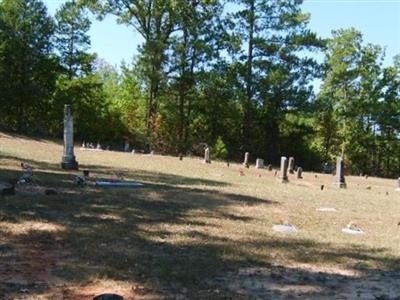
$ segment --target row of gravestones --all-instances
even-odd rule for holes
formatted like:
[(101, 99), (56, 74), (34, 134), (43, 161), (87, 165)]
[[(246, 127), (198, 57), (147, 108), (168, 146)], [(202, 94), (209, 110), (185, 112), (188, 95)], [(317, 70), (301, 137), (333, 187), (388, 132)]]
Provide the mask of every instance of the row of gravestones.
[[(281, 179), (283, 183), (288, 183), (288, 172), (294, 175), (295, 167), (295, 161), (293, 157), (289, 157), (289, 161), (286, 156), (282, 156), (280, 166), (280, 174), (279, 178)], [(346, 188), (346, 184), (344, 174), (344, 163), (343, 158), (339, 157), (337, 158), (336, 175), (336, 180), (335, 184), (336, 184), (341, 188)], [(206, 147), (204, 155), (204, 163), (211, 163), (210, 154), (210, 147)], [(243, 164), (247, 168), (249, 168), (249, 160), (250, 154), (246, 151)], [(257, 158), (256, 163), (256, 168), (264, 168), (264, 163), (263, 159)], [(298, 167), (296, 170), (296, 177), (300, 179), (302, 178), (302, 168)], [(270, 165), (268, 165), (268, 169), (271, 169), (273, 167)], [(399, 189), (400, 187), (400, 178), (399, 180)]]
[[(64, 149), (61, 164), (62, 169), (78, 169), (79, 165), (75, 158), (74, 151), (73, 128), (73, 118), (71, 109), (71, 105), (65, 105), (64, 110)], [(289, 163), (286, 157), (281, 157), (280, 176), (283, 182), (288, 182), (288, 177), (287, 172), (294, 173), (294, 158), (292, 157), (289, 158)], [(337, 157), (336, 174), (336, 184), (341, 188), (345, 188), (346, 184), (344, 174), (344, 162), (342, 157)], [(205, 163), (211, 163), (210, 152), (210, 148), (208, 147), (205, 149), (204, 160)], [(256, 168), (264, 168), (264, 161), (258, 158), (256, 162)], [(245, 152), (244, 165), (249, 168), (249, 153)], [(298, 166), (297, 171), (297, 178), (301, 178), (302, 172), (302, 168)], [(400, 191), (400, 179), (399, 177), (397, 190)], [(272, 165), (268, 165), (268, 169), (272, 169)]]

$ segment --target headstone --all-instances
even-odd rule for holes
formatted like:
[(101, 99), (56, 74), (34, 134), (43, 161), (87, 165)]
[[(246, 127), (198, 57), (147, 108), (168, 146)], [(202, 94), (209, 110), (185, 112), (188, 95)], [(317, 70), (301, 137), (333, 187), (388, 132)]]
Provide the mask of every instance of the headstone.
[(257, 158), (256, 163), (256, 167), (257, 169), (261, 169), (264, 168), (264, 160), (259, 158)]
[(128, 141), (125, 141), (124, 147), (124, 151), (127, 152), (131, 151), (130, 150), (130, 145)]
[(150, 155), (153, 156), (154, 155), (154, 151), (152, 151), (154, 150), (150, 151)]
[(86, 148), (86, 144), (84, 140), (82, 143), (81, 149), (82, 148)]
[(302, 171), (303, 171), (301, 167), (298, 167), (296, 172), (296, 176), (298, 179), (302, 179)]
[(183, 159), (183, 154), (181, 153), (179, 153), (179, 160), (182, 161)]
[(282, 156), (281, 159), (281, 164), (279, 178), (284, 183), (288, 182), (287, 169), (288, 171), (288, 162), (287, 157)]
[(317, 211), (324, 212), (337, 212), (337, 209), (336, 208), (328, 207), (321, 207), (317, 209)]
[(65, 105), (64, 110), (64, 148), (62, 160), (61, 165), (62, 169), (66, 169), (77, 170), (78, 168), (78, 163), (75, 158), (74, 153), (73, 127), (73, 118), (71, 109), (71, 105)]
[(96, 148), (97, 150), (101, 150), (102, 148), (99, 142), (98, 141)]
[(144, 146), (144, 153), (146, 154), (150, 153), (151, 149), (150, 148), (150, 144), (148, 143), (147, 142)]
[(278, 232), (285, 233), (297, 233), (298, 231), (298, 230), (294, 225), (290, 224), (280, 224), (276, 225), (273, 225), (273, 230)]
[(344, 161), (342, 157), (338, 157), (337, 159), (336, 170), (336, 182), (335, 184), (339, 186), (341, 188), (346, 188), (346, 185), (344, 173)]
[(247, 168), (249, 168), (249, 152), (246, 152), (244, 158), (244, 160), (243, 165)]
[(354, 225), (351, 221), (346, 227), (342, 229), (342, 232), (355, 235), (360, 235), (365, 234), (365, 232), (355, 224)]
[(267, 165), (267, 170), (270, 171), (272, 171), (272, 165), (270, 164)]
[(290, 157), (289, 159), (288, 168), (289, 168), (289, 172), (290, 174), (294, 174), (294, 164), (295, 160), (294, 162), (294, 157)]
[(205, 148), (204, 157), (204, 163), (211, 163), (210, 155), (210, 151), (209, 147), (207, 147)]
[(135, 149), (132, 149), (131, 154), (135, 154)]

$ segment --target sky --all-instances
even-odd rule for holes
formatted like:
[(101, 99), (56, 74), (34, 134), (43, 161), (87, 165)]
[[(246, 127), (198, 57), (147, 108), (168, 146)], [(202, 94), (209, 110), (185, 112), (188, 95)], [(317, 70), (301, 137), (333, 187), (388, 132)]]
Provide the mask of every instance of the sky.
[[(392, 64), (393, 55), (400, 54), (400, 0), (305, 0), (303, 4), (303, 11), (311, 13), (311, 19), (309, 24), (309, 28), (323, 38), (331, 37), (331, 31), (336, 29), (353, 27), (363, 33), (365, 43), (369, 43), (378, 44), (386, 48), (386, 58), (384, 62), (386, 66)], [(137, 47), (142, 41), (141, 37), (131, 28), (117, 23), (114, 17), (110, 16), (101, 22), (94, 19), (90, 32), (91, 40), (91, 51), (97, 53), (99, 57), (105, 60), (112, 65), (119, 66), (122, 60), (129, 63), (137, 52)], [(44, 0), (48, 7), (49, 13), (53, 15), (55, 12), (65, 0)]]

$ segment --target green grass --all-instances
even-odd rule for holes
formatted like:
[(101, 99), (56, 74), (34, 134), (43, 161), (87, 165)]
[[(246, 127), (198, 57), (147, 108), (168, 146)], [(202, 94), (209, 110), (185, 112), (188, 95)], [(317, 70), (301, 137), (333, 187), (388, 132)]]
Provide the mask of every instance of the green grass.
[[(222, 163), (203, 164), (199, 158), (185, 158), (181, 161), (174, 157), (144, 155), (113, 152), (88, 152), (75, 149), (75, 153), (82, 169), (90, 169), (92, 178), (115, 178), (115, 173), (123, 172), (126, 179), (144, 182), (146, 187), (138, 189), (101, 189), (90, 185), (81, 189), (73, 184), (73, 176), (78, 173), (61, 170), (59, 166), (63, 146), (54, 142), (0, 134), (0, 182), (20, 174), (19, 162), (23, 161), (33, 165), (35, 184), (31, 186), (19, 186), (16, 196), (0, 198), (0, 271), (0, 294), (6, 299), (23, 299), (28, 296), (32, 299), (91, 299), (94, 294), (109, 291), (119, 292), (128, 299), (149, 298), (254, 299), (319, 298), (393, 297), (400, 294), (400, 226), (400, 192), (395, 191), (396, 181), (376, 178), (347, 177), (348, 189), (340, 190), (333, 186), (334, 177), (328, 175), (304, 173), (304, 179), (298, 180), (291, 176), (289, 184), (282, 184), (268, 170), (244, 169), (245, 176), (239, 176), (240, 165), (231, 164), (229, 168)], [(301, 230), (295, 235), (283, 235), (272, 231), (272, 226), (287, 220)], [(341, 229), (353, 221), (367, 233), (363, 236), (352, 236), (342, 233)], [(337, 207), (338, 213), (320, 213), (316, 209), (322, 206)], [(59, 193), (55, 196), (45, 196), (43, 192), (45, 188), (54, 188)], [(326, 185), (322, 192), (320, 184)]]

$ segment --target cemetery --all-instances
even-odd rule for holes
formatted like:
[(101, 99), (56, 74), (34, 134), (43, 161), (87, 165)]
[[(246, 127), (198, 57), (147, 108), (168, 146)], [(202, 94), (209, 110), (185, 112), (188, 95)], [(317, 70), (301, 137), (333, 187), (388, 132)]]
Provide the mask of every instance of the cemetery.
[[(219, 299), (327, 299), (333, 294), (341, 299), (395, 299), (400, 293), (400, 221), (400, 182), (395, 180), (356, 176), (345, 176), (342, 160), (338, 158), (336, 174), (318, 174), (294, 168), (295, 158), (282, 157), (280, 166), (263, 166), (258, 158), (252, 162), (247, 152), (243, 164), (213, 160), (212, 148), (206, 147), (203, 157), (179, 157), (112, 151), (96, 152), (80, 151), (69, 132), (71, 116), (66, 106), (64, 141), (35, 140), (22, 136), (0, 135), (2, 194), (0, 204), (0, 293), (12, 299), (24, 299), (24, 294), (39, 299), (96, 299), (114, 294), (125, 299), (196, 298)], [(9, 191), (11, 178), (19, 178)]]
[(281, 1), (259, 0), (0, 0), (0, 300), (175, 300), (325, 299), (400, 300), (400, 43), (400, 0), (381, 1), (375, 0), (289, 0)]

